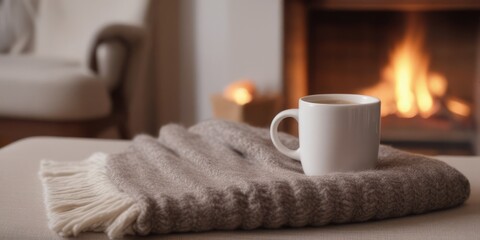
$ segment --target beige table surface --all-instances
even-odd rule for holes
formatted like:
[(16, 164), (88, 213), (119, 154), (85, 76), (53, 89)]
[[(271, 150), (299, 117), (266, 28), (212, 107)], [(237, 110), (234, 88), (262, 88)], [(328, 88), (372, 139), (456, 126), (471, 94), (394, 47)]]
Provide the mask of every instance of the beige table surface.
[[(101, 151), (110, 153), (120, 151), (128, 145), (128, 141), (121, 141), (42, 137), (36, 137), (22, 140), (0, 149), (0, 239), (62, 239), (48, 229), (43, 203), (42, 188), (37, 174), (40, 159), (46, 158), (61, 161), (76, 161), (88, 157), (92, 152)], [(462, 207), (420, 215), (394, 219), (372, 222), (338, 225), (333, 225), (317, 228), (283, 229), (279, 230), (231, 231), (214, 231), (205, 233), (175, 234), (159, 236), (153, 236), (141, 239), (283, 239), (428, 239), (480, 239), (480, 157), (437, 157), (466, 174), (471, 184), (471, 195), (468, 201)], [(99, 233), (84, 233), (77, 239), (107, 239), (106, 235)]]

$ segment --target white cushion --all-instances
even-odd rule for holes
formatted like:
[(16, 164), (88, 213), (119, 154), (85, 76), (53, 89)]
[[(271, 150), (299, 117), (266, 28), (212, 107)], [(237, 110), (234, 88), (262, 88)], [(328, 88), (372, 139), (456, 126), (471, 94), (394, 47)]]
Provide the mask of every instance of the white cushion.
[(134, 25), (143, 25), (145, 13), (149, 1), (143, 0), (69, 0), (49, 0), (40, 2), (37, 20), (35, 24), (34, 54), (40, 56), (58, 57), (82, 61), (86, 61), (90, 45), (93, 40), (96, 33), (106, 26), (113, 23), (124, 23)]
[(16, 54), (26, 51), (30, 46), (32, 39), (35, 14), (37, 3), (37, 1), (31, 0), (4, 0), (0, 2), (0, 52)]
[(111, 104), (107, 87), (100, 79), (80, 66), (79, 62), (61, 60), (53, 58), (44, 58), (28, 56), (0, 56), (0, 117), (5, 117), (46, 120), (81, 120), (92, 119), (107, 116), (111, 111)]

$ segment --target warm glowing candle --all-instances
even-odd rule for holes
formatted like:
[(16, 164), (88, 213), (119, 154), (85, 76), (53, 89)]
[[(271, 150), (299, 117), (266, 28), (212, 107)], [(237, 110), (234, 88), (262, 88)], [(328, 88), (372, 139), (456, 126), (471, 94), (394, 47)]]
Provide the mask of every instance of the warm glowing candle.
[(249, 80), (241, 80), (235, 82), (231, 84), (226, 88), (224, 92), (224, 96), (228, 99), (229, 99), (240, 105), (243, 105), (248, 103), (252, 101), (255, 93), (255, 87), (253, 83)]

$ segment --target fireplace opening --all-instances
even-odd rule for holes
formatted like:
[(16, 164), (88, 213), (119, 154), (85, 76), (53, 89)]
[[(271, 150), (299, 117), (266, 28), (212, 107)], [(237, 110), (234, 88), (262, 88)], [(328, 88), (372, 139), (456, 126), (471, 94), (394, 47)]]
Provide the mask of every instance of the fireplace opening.
[(302, 95), (322, 93), (355, 93), (376, 96), (382, 100), (382, 142), (401, 148), (427, 154), (475, 154), (476, 123), (478, 113), (476, 101), (479, 67), (479, 49), (480, 11), (471, 6), (446, 5), (439, 9), (428, 5), (418, 9), (411, 5), (378, 6), (365, 8), (355, 5), (338, 7), (322, 4), (317, 1), (286, 0), (285, 5), (285, 91), (286, 107), (296, 107), (296, 100)]

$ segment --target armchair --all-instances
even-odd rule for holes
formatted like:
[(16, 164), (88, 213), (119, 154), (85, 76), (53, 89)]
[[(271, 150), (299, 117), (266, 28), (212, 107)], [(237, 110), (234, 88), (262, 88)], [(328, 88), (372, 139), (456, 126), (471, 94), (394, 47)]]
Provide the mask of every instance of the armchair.
[[(32, 53), (24, 55), (0, 55), (0, 141), (7, 142), (30, 136), (41, 135), (93, 137), (109, 127), (116, 126), (122, 139), (129, 137), (127, 116), (128, 110), (129, 84), (138, 77), (141, 71), (141, 60), (145, 52), (145, 31), (141, 24), (144, 18), (147, 2), (134, 0), (106, 0), (102, 1), (82, 0), (59, 1), (49, 0), (40, 2), (37, 21), (35, 25), (35, 39)], [(91, 7), (97, 7), (94, 12)], [(103, 8), (102, 12), (98, 8)]]

